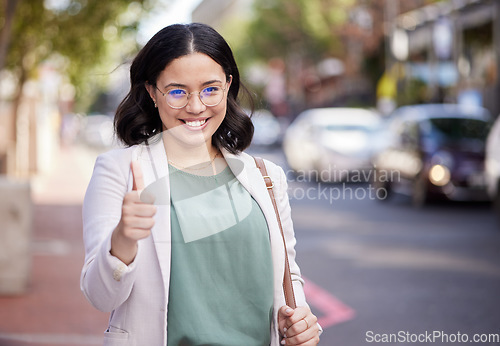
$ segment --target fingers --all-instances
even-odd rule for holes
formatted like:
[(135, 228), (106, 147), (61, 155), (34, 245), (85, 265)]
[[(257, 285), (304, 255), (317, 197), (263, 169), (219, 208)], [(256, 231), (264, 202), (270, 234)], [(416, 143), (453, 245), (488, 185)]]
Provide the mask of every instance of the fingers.
[(288, 318), (293, 315), (294, 311), (294, 310), (289, 307), (285, 305), (278, 310), (278, 325), (279, 331), (283, 334), (286, 329), (288, 325), (286, 325), (287, 321)]
[(132, 197), (138, 197), (133, 195), (131, 196), (126, 196), (126, 198), (128, 197), (133, 200), (134, 205), (130, 205), (130, 203), (124, 203), (122, 210), (123, 215), (132, 215), (140, 217), (152, 217), (154, 216), (157, 208), (148, 204), (141, 204), (140, 200), (138, 200)]
[[(284, 338), (281, 342), (282, 345), (303, 345), (301, 346), (310, 345), (317, 345), (319, 342), (319, 329), (316, 323), (311, 326), (307, 327), (306, 321), (304, 319), (297, 323), (288, 329), (284, 336)], [(301, 332), (292, 336), (291, 334), (297, 330), (302, 330)]]
[(131, 191), (125, 195), (122, 207), (122, 212), (121, 223), (124, 229), (124, 230), (131, 229), (135, 229), (150, 230), (154, 224), (154, 216), (157, 210), (156, 206), (143, 202), (136, 191)]
[(153, 217), (144, 217), (130, 216), (126, 216), (122, 219), (127, 228), (132, 231), (140, 230), (144, 230), (149, 231), (154, 225), (155, 221)]
[(144, 180), (142, 170), (139, 162), (137, 161), (132, 161), (131, 164), (131, 168), (133, 180), (133, 185), (132, 190), (141, 192), (145, 188), (144, 184)]
[(279, 326), (285, 337), (282, 342), (283, 345), (316, 345), (319, 341), (319, 329), (317, 325), (317, 318), (312, 313), (308, 307), (299, 307), (292, 311), (287, 318), (283, 318), (283, 315), (287, 312), (287, 307), (282, 307), (279, 312), (279, 317), (282, 317), (281, 322), (279, 318)]
[(283, 327), (289, 329), (297, 323), (298, 323), (310, 313), (310, 309), (305, 307), (297, 307), (296, 309), (292, 309), (285, 306), (280, 309), (280, 312), (283, 311), (284, 315), (289, 308), (292, 311), (288, 315), (284, 320), (284, 324)]

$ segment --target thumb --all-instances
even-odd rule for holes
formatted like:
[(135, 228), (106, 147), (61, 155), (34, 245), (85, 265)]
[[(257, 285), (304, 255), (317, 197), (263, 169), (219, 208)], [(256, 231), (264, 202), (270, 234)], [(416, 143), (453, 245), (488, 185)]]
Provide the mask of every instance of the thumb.
[(132, 161), (131, 164), (131, 169), (133, 181), (133, 185), (132, 190), (141, 192), (144, 188), (144, 182), (142, 170), (139, 162), (137, 161)]
[(279, 315), (280, 313), (281, 317), (287, 318), (285, 317), (289, 317), (293, 315), (294, 311), (293, 309), (286, 305), (283, 305), (279, 310)]

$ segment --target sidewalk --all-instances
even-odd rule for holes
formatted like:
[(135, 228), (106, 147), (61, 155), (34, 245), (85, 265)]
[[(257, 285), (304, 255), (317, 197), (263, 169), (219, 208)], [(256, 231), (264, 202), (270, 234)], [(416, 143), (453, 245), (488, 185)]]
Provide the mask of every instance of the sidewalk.
[(27, 293), (21, 296), (0, 296), (0, 346), (98, 345), (102, 344), (102, 336), (107, 324), (108, 314), (97, 311), (86, 300), (79, 288), (79, 277), (84, 258), (82, 235), (81, 205), (86, 187), (90, 178), (96, 154), (77, 147), (63, 149), (54, 161), (51, 171), (35, 178), (32, 185), (34, 206), (32, 256), (32, 273), (31, 282)]

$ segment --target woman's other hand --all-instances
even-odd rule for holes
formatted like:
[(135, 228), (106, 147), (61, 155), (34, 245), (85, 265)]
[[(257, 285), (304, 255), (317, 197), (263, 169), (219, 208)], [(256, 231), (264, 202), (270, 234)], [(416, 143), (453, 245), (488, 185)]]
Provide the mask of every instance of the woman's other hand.
[(128, 265), (133, 261), (137, 253), (137, 242), (141, 239), (148, 237), (151, 233), (151, 229), (154, 225), (154, 216), (157, 208), (153, 205), (153, 201), (147, 203), (140, 198), (140, 194), (144, 188), (144, 183), (142, 171), (138, 162), (131, 162), (131, 168), (133, 179), (133, 189), (125, 195), (122, 206), (122, 213), (120, 221), (118, 225), (113, 232), (111, 240), (111, 254), (119, 259), (124, 263)]
[(287, 306), (280, 307), (278, 314), (278, 324), (280, 332), (282, 333), (284, 337), (280, 344), (287, 345), (304, 345), (302, 346), (317, 345), (319, 342), (319, 328), (317, 324), (317, 317), (313, 315), (309, 307), (298, 307), (294, 310)]

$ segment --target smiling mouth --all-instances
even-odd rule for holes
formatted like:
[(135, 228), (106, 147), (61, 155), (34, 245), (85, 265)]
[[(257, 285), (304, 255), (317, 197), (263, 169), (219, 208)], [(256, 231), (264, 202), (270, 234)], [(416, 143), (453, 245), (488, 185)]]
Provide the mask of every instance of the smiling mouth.
[(182, 120), (186, 125), (192, 128), (197, 128), (202, 126), (206, 123), (207, 119), (202, 119), (204, 120), (196, 120), (192, 121)]

